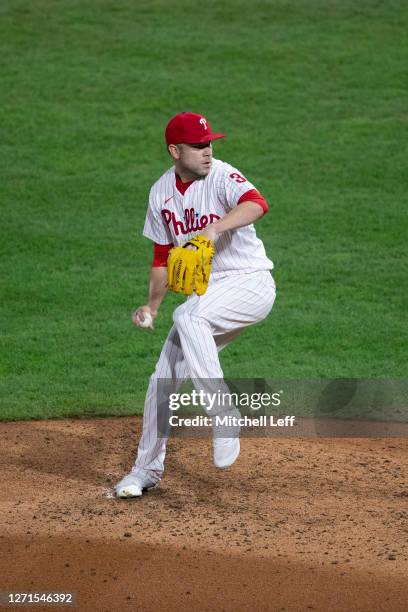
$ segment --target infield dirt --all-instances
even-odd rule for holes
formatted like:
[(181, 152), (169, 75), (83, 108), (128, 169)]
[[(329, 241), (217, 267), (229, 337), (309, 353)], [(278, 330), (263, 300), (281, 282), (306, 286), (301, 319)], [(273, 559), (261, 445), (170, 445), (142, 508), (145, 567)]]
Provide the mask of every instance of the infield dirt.
[(113, 495), (113, 484), (131, 468), (141, 428), (141, 417), (105, 419), (35, 421), (0, 423), (1, 484), (0, 591), (29, 592), (74, 592), (78, 611), (147, 610), (229, 610), (401, 612), (408, 608), (408, 488), (406, 478), (408, 463), (408, 438), (347, 439), (343, 438), (293, 439), (242, 438), (242, 453), (234, 466), (222, 472), (212, 466), (210, 441), (206, 439), (170, 439), (165, 474), (159, 486), (135, 500), (118, 500)]

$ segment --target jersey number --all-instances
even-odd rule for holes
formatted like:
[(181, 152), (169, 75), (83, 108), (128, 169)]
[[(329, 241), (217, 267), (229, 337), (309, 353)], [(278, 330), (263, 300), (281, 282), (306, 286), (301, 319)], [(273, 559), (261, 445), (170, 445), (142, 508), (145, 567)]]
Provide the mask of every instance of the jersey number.
[(228, 176), (235, 181), (235, 182), (240, 183), (246, 182), (246, 179), (244, 177), (237, 173), (233, 173)]

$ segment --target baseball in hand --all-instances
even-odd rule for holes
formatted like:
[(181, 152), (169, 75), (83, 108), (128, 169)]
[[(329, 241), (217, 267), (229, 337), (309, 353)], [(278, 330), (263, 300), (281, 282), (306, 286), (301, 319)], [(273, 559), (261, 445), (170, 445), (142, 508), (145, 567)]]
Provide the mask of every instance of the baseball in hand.
[(153, 322), (153, 318), (149, 312), (145, 311), (143, 312), (144, 318), (143, 322), (141, 319), (138, 325), (143, 328), (153, 327), (152, 326)]

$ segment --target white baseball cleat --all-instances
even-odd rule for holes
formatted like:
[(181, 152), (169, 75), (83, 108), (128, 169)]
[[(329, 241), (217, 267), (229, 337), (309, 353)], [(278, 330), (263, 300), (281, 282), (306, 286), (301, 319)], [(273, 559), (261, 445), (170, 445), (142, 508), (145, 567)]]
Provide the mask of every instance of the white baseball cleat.
[(143, 490), (153, 488), (158, 483), (143, 483), (140, 479), (136, 477), (134, 473), (130, 472), (117, 484), (115, 488), (116, 492), (116, 496), (122, 498), (129, 498), (142, 496)]
[(135, 484), (128, 484), (130, 485), (121, 486), (117, 486), (116, 489), (116, 496), (118, 497), (125, 498), (136, 497), (141, 496), (143, 491), (141, 487), (139, 485)]
[(240, 442), (239, 437), (231, 438), (215, 438), (213, 440), (213, 455), (215, 467), (223, 469), (229, 467), (237, 460), (240, 452)]

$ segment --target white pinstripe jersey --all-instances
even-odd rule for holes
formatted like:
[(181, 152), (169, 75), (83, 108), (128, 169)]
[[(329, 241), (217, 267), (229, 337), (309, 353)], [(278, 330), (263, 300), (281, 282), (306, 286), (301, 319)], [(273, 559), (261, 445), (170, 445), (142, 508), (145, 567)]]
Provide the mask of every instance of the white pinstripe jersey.
[[(241, 196), (255, 187), (235, 168), (229, 164), (213, 158), (211, 169), (208, 175), (194, 181), (188, 188), (183, 196), (176, 187), (176, 179), (174, 166), (164, 173), (158, 181), (151, 187), (143, 235), (160, 244), (170, 244), (179, 245), (198, 234), (209, 223), (214, 222), (225, 215), (236, 206)], [(273, 269), (273, 263), (266, 255), (263, 243), (257, 236), (253, 224), (223, 233), (216, 239), (211, 275), (215, 278), (232, 274)]]

